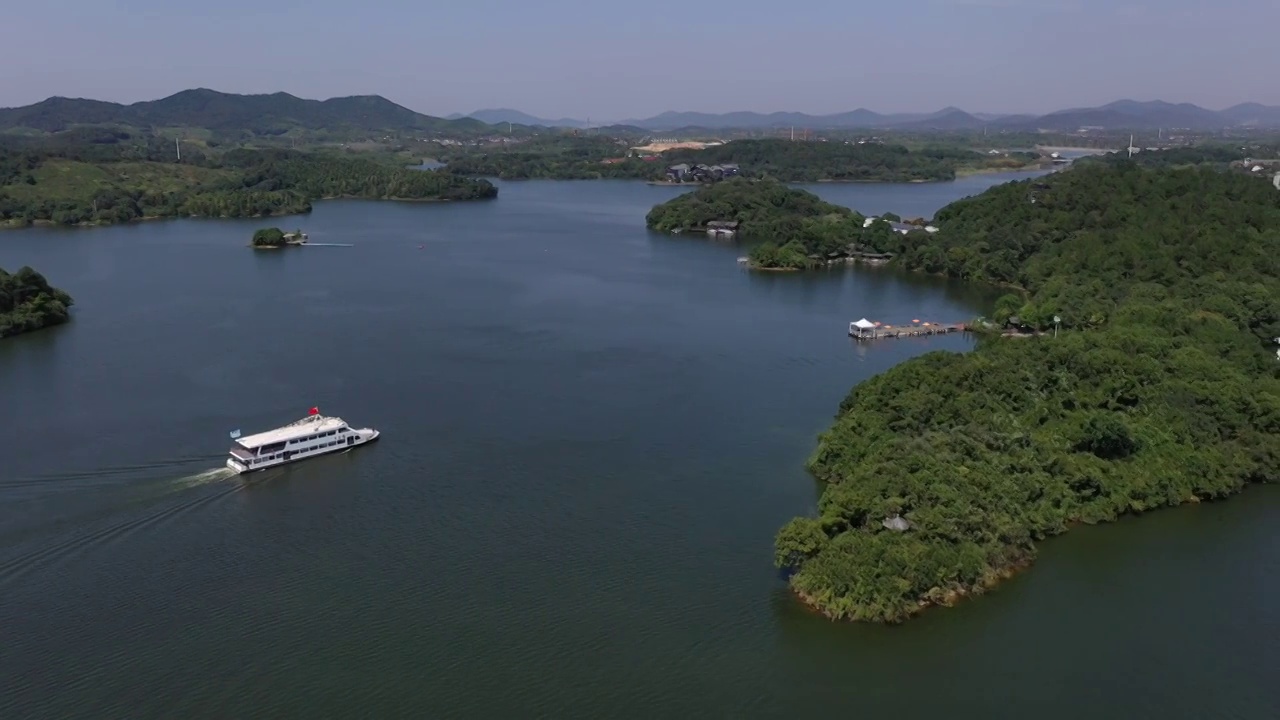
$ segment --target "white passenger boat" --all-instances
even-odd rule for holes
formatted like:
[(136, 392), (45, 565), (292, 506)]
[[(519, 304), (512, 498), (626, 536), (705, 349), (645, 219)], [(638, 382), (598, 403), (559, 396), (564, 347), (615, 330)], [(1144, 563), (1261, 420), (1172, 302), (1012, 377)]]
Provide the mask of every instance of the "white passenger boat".
[(231, 448), (227, 466), (238, 473), (254, 471), (344, 450), (376, 440), (380, 432), (371, 428), (353, 429), (341, 418), (324, 416), (313, 406), (308, 416), (279, 428), (241, 438), (239, 429), (230, 433), (235, 445)]

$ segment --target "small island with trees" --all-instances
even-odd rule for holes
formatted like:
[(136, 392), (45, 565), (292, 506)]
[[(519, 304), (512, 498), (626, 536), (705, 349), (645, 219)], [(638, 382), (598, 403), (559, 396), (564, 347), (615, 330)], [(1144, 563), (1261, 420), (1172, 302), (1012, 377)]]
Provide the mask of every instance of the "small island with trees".
[(1252, 483), (1280, 481), (1280, 365), (1273, 351), (1280, 322), (1280, 194), (1267, 179), (1204, 167), (1178, 168), (1119, 160), (1091, 163), (1040, 179), (1003, 184), (938, 212), (939, 233), (914, 235), (895, 261), (908, 268), (1017, 288), (998, 302), (997, 313), (1038, 329), (1061, 324), (1061, 332), (1020, 339), (985, 338), (971, 353), (932, 352), (899, 365), (851, 389), (807, 465), (825, 485), (815, 517), (794, 518), (776, 536), (776, 563), (790, 572), (789, 586), (803, 601), (832, 618), (897, 623), (932, 605), (947, 605), (985, 590), (1034, 561), (1040, 541), (1083, 523), (1100, 523), (1166, 506), (1224, 498)]
[(24, 266), (11, 275), (0, 267), (0, 338), (6, 337), (66, 322), (70, 319), (69, 309), (74, 300), (67, 293), (51, 286), (41, 274), (29, 267)]
[(286, 232), (276, 227), (258, 229), (252, 236), (251, 246), (256, 249), (271, 249), (289, 246), (298, 246), (305, 245), (307, 241), (307, 235), (300, 230), (296, 230), (292, 232)]

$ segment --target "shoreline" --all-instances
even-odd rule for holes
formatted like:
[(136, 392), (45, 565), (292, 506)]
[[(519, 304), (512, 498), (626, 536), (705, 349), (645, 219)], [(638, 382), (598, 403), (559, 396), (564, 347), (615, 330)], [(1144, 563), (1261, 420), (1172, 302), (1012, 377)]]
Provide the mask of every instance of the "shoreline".
[(832, 622), (869, 622), (885, 625), (899, 625), (916, 617), (930, 608), (953, 607), (963, 601), (983, 595), (1009, 580), (1031, 569), (1034, 565), (1042, 544), (1050, 540), (1064, 536), (1073, 530), (1088, 525), (1093, 526), (1108, 525), (1129, 517), (1136, 518), (1156, 511), (1200, 505), (1228, 500), (1244, 492), (1255, 483), (1246, 483), (1230, 493), (1221, 497), (1205, 498), (1193, 495), (1176, 503), (1155, 506), (1136, 512), (1126, 512), (1113, 519), (1090, 523), (1077, 519), (1068, 521), (1062, 531), (1048, 536), (1033, 544), (1031, 552), (1025, 557), (1007, 565), (992, 568), (984, 574), (979, 583), (970, 587), (932, 588), (923, 596), (917, 598), (910, 611), (904, 615), (884, 620), (859, 619), (848, 617), (838, 617), (824, 609), (809, 595), (793, 587), (789, 579), (787, 590), (800, 601), (802, 607), (820, 615)]
[(69, 224), (58, 223), (51, 220), (41, 219), (34, 220), (27, 224), (16, 224), (6, 223), (0, 224), (0, 230), (22, 229), (38, 227), (49, 228), (78, 228), (87, 229), (123, 226), (138, 223), (154, 221), (193, 219), (200, 220), (242, 220), (259, 219), (309, 214), (311, 210), (286, 213), (273, 213), (265, 215), (243, 216), (179, 215), (155, 216), (143, 216), (121, 221), (108, 222), (104, 221), (84, 222)]
[[(186, 215), (142, 216), (122, 221), (90, 221), (71, 224), (58, 223), (47, 219), (36, 219), (26, 223), (17, 223), (11, 220), (0, 222), (0, 231), (42, 227), (84, 228), (85, 229), (111, 227), (151, 221), (176, 220), (246, 220), (285, 217), (297, 215), (308, 215), (314, 210), (310, 206), (308, 209), (289, 212), (275, 212), (259, 215), (232, 216), (228, 215)], [(371, 198), (350, 195), (340, 196), (327, 196), (318, 198), (312, 202), (336, 200), (361, 200), (373, 202), (435, 203), (469, 202), (497, 199), (496, 195), (473, 198), (401, 198), (397, 197)]]
[(814, 180), (781, 181), (785, 183), (812, 184), (892, 184), (899, 185), (920, 184), (952, 182), (956, 178), (931, 178), (891, 179), (857, 179), (825, 178)]
[(962, 169), (956, 171), (957, 178), (992, 174), (1033, 172), (1047, 169), (1045, 164), (1037, 163), (1033, 163), (1027, 165), (1015, 168), (982, 168)]
[(788, 583), (788, 591), (799, 600), (802, 607), (823, 617), (832, 622), (869, 622), (885, 625), (900, 625), (916, 617), (930, 608), (953, 607), (966, 600), (983, 595), (1005, 582), (1030, 569), (1035, 559), (1034, 551), (1030, 556), (1006, 567), (994, 569), (983, 577), (980, 583), (974, 587), (933, 588), (924, 596), (918, 599), (906, 614), (887, 619), (876, 620), (838, 617), (819, 606), (813, 597), (793, 587)]

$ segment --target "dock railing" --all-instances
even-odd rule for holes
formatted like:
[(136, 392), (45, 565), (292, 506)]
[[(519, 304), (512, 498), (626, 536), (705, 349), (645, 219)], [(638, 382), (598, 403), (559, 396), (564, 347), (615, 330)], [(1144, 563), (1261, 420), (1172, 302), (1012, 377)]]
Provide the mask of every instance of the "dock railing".
[(872, 340), (890, 338), (925, 336), (970, 331), (968, 323), (944, 323), (922, 322), (915, 320), (909, 323), (897, 325), (878, 323), (871, 323), (865, 320), (851, 322), (849, 326), (849, 336), (859, 340)]

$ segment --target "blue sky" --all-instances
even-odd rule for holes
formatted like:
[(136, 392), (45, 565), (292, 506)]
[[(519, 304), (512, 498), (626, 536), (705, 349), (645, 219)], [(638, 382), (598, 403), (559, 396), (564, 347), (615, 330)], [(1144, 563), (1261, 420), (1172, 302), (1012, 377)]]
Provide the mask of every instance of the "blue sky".
[(284, 91), (308, 98), (377, 93), (421, 112), (438, 115), (507, 106), (545, 117), (575, 116), (604, 121), (649, 116), (665, 110), (836, 112), (864, 107), (886, 112), (935, 110), (951, 104), (971, 111), (1042, 112), (1127, 98), (1192, 102), (1216, 109), (1247, 100), (1280, 105), (1279, 57), (1273, 39), (1280, 24), (1280, 0), (889, 0), (869, 4), (834, 0), (648, 0), (626, 3), (579, 0), (457, 2), (389, 0), (215, 0), (198, 3), (152, 0), (15, 0), (4, 11), (4, 41), (0, 43), (0, 106), (24, 105), (55, 95), (133, 102), (197, 86), (244, 93)]

